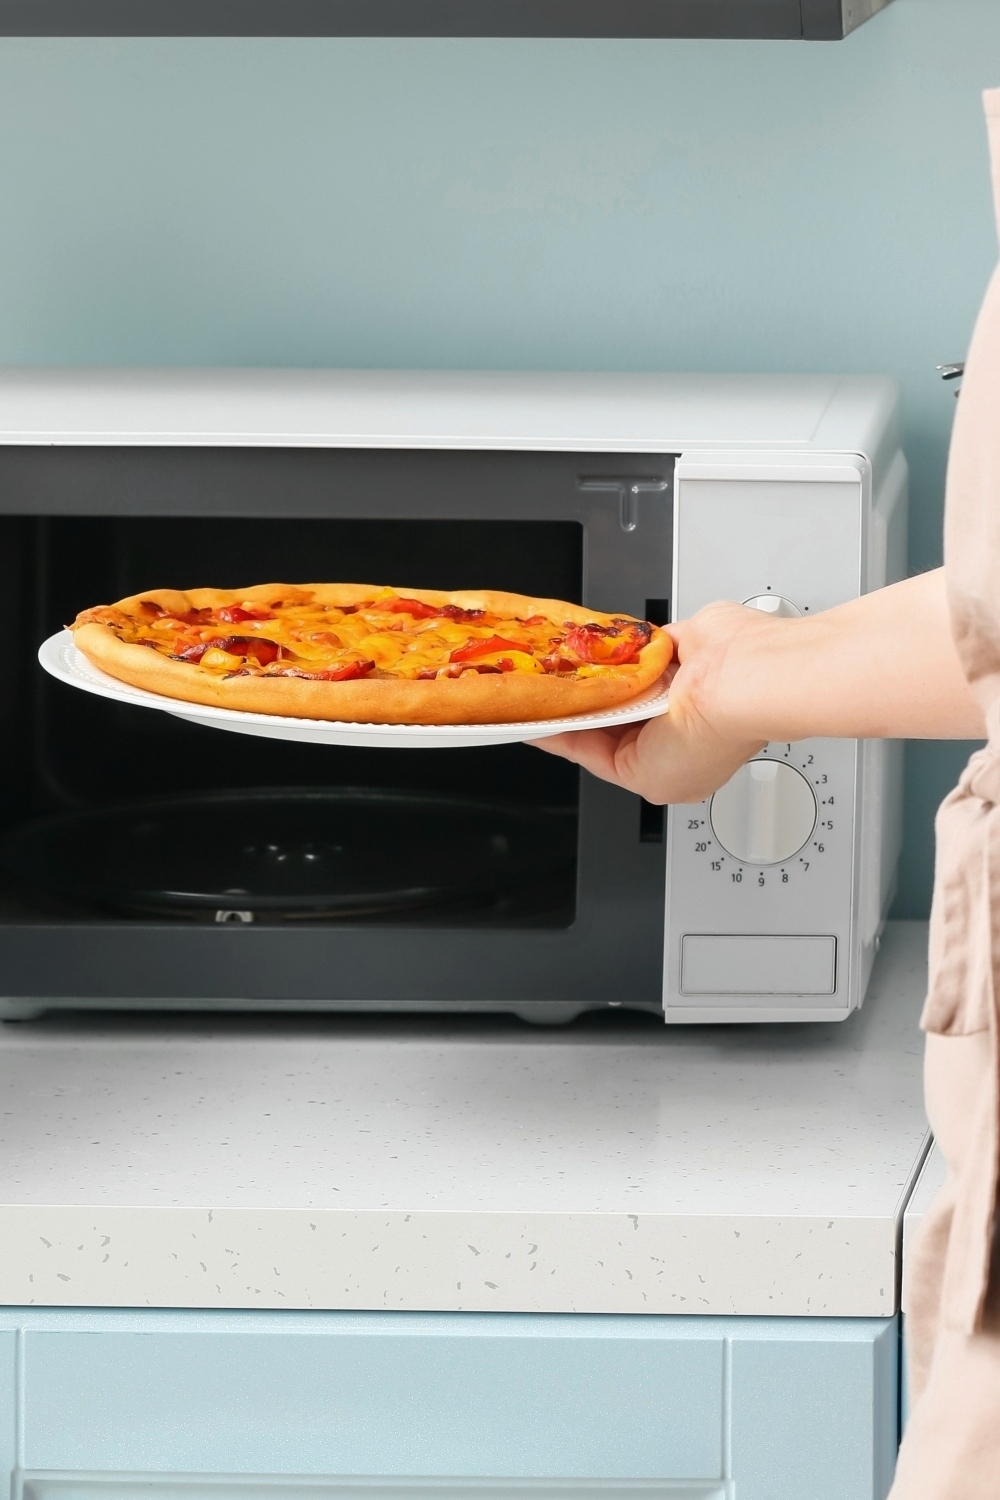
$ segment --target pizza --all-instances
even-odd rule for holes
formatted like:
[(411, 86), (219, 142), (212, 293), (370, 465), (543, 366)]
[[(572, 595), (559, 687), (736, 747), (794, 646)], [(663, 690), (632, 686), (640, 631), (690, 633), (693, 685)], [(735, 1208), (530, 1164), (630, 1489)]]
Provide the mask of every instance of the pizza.
[(672, 641), (664, 630), (629, 616), (604, 614), (565, 602), (493, 591), (447, 592), (356, 584), (266, 584), (238, 590), (154, 590), (82, 612), (71, 627), (76, 645), (93, 664), (119, 680), (174, 699), (244, 711), (334, 721), (423, 724), (506, 723), (555, 718), (608, 708), (636, 696), (660, 677), (672, 658)]

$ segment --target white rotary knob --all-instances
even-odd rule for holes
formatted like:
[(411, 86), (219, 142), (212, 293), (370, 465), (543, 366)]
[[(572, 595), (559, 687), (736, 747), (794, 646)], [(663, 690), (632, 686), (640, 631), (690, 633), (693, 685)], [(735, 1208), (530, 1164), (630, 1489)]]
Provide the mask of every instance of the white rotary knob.
[(743, 601), (746, 607), (753, 608), (776, 617), (786, 618), (801, 617), (802, 611), (793, 603), (785, 597), (771, 593), (765, 593)]
[(710, 814), (715, 839), (727, 853), (746, 864), (767, 865), (782, 863), (798, 853), (812, 836), (817, 817), (817, 805), (814, 792), (808, 781), (798, 770), (784, 762), (761, 758), (744, 765), (712, 798)]

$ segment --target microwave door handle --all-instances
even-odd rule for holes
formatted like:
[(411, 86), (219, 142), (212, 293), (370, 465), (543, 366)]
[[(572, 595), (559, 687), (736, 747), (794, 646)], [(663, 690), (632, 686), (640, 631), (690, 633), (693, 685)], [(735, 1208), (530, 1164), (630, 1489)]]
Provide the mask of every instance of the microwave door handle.
[(591, 493), (610, 493), (619, 495), (619, 518), (622, 531), (633, 532), (638, 524), (638, 498), (640, 494), (666, 493), (670, 486), (668, 481), (656, 476), (642, 477), (625, 476), (621, 477), (608, 476), (604, 477), (583, 477), (577, 482), (581, 491)]

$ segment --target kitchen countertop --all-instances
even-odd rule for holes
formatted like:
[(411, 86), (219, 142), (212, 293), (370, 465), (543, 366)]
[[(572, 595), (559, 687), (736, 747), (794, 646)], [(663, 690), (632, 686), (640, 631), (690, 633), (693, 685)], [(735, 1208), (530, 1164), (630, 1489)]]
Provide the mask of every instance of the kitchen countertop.
[(888, 928), (864, 1009), (845, 1023), (766, 1027), (667, 1028), (648, 1016), (611, 1011), (560, 1030), (535, 1030), (510, 1018), (56, 1016), (0, 1028), (0, 1299), (6, 1305), (490, 1310), (888, 1317), (898, 1308), (898, 1246), (903, 1210), (929, 1144), (921, 1094), (922, 1040), (916, 1026), (925, 987), (925, 925), (902, 922)]

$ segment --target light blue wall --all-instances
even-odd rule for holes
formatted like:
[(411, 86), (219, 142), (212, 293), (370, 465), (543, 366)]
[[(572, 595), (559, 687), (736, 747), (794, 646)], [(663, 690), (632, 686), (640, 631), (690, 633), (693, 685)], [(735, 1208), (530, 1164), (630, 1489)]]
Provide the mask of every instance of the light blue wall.
[[(94, 40), (0, 41), (0, 362), (404, 365), (580, 368), (889, 371), (904, 382), (914, 488), (913, 563), (920, 568), (938, 560), (943, 466), (953, 403), (934, 377), (935, 363), (962, 356), (996, 249), (978, 91), (1000, 81), (999, 0), (895, 0), (890, 9), (843, 44), (661, 42)], [(910, 754), (908, 839), (899, 909), (906, 916), (925, 911), (931, 872), (930, 814), (965, 752), (931, 745)]]

